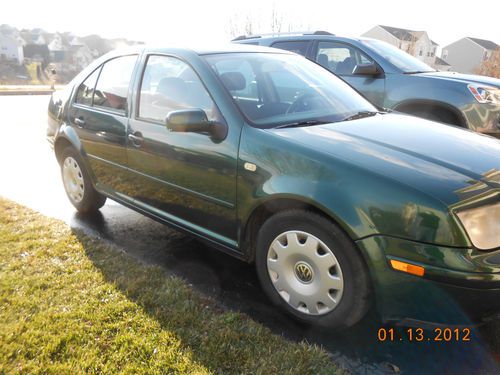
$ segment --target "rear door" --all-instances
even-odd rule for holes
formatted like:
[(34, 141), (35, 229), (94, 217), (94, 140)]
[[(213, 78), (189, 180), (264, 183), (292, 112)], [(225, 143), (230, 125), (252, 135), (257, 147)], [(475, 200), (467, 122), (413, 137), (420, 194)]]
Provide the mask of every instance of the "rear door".
[(121, 190), (127, 179), (127, 158), (126, 153), (128, 113), (128, 95), (131, 78), (137, 61), (137, 55), (128, 55), (114, 58), (107, 61), (91, 73), (78, 88), (69, 111), (69, 120), (76, 131), (82, 144), (84, 154), (87, 158), (99, 188), (112, 192)]

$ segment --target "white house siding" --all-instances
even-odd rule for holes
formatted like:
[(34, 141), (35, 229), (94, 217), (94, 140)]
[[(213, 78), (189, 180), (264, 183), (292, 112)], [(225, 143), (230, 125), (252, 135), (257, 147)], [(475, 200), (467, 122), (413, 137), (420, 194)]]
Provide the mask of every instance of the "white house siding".
[(425, 31), (416, 31), (406, 30), (413, 35), (414, 41), (401, 40), (382, 27), (378, 26), (378, 25), (361, 35), (364, 37), (368, 37), (387, 42), (404, 51), (414, 56), (420, 60), (430, 65), (434, 65), (434, 58), (437, 46), (433, 44)]
[(462, 73), (474, 73), (481, 63), (486, 55), (489, 51), (467, 38), (463, 38), (443, 48), (442, 53), (442, 59), (451, 65), (453, 71), (456, 71)]
[(22, 64), (24, 59), (23, 48), (19, 41), (14, 38), (6, 36), (0, 35), (0, 54), (4, 59), (16, 61), (18, 64)]
[(362, 37), (366, 37), (384, 41), (393, 45), (399, 48), (400, 48), (400, 40), (398, 39), (387, 31), (379, 26), (378, 26), (373, 27), (373, 28), (361, 35)]
[(415, 44), (414, 55), (419, 59), (427, 64), (432, 66), (434, 64), (435, 60), (436, 45), (434, 45), (428, 36), (427, 32), (422, 32)]

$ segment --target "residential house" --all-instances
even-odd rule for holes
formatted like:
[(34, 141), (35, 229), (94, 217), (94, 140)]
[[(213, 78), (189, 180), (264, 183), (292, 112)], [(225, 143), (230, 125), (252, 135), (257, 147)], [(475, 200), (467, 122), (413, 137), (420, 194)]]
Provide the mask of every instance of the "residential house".
[(452, 68), (450, 64), (449, 64), (444, 60), (436, 56), (434, 66), (437, 70), (444, 71), (450, 71)]
[(363, 34), (361, 36), (381, 40), (391, 44), (404, 51), (414, 56), (429, 65), (434, 66), (435, 62), (436, 51), (438, 44), (430, 39), (426, 31), (417, 31), (381, 25), (377, 25)]
[(11, 27), (7, 25), (0, 25), (0, 60), (5, 60), (14, 61), (21, 65), (24, 60), (23, 46), (22, 39), (16, 29)]
[(39, 29), (34, 29), (32, 30), (21, 30), (21, 36), (24, 41), (24, 45), (23, 49), (25, 58), (31, 61), (47, 63), (50, 59), (50, 55), (46, 39), (47, 34), (43, 30)]
[(54, 33), (52, 40), (48, 44), (48, 48), (50, 55), (50, 61), (57, 63), (63, 62), (67, 62), (71, 59), (70, 47), (64, 35), (62, 35), (59, 33)]
[(500, 47), (493, 41), (469, 37), (465, 37), (443, 48), (441, 58), (451, 65), (453, 70), (462, 73), (475, 73), (483, 61), (488, 60), (496, 49)]

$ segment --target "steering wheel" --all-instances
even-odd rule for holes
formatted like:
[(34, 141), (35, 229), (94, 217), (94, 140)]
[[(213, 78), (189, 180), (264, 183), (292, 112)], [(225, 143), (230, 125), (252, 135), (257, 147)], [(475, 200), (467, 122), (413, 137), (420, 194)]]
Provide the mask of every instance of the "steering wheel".
[(317, 106), (318, 100), (323, 102), (326, 100), (316, 92), (309, 92), (298, 96), (288, 108), (286, 114), (305, 111), (311, 110), (312, 108)]

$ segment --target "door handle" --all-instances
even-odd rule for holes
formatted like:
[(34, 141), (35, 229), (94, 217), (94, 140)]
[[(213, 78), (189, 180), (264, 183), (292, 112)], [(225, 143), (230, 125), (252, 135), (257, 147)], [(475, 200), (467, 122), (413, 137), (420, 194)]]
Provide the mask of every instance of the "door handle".
[(82, 128), (85, 124), (85, 119), (84, 121), (83, 117), (78, 117), (74, 119), (74, 123), (80, 128)]
[(138, 132), (134, 132), (136, 133), (130, 134), (129, 133), (128, 138), (135, 147), (141, 147), (143, 140), (142, 133)]

